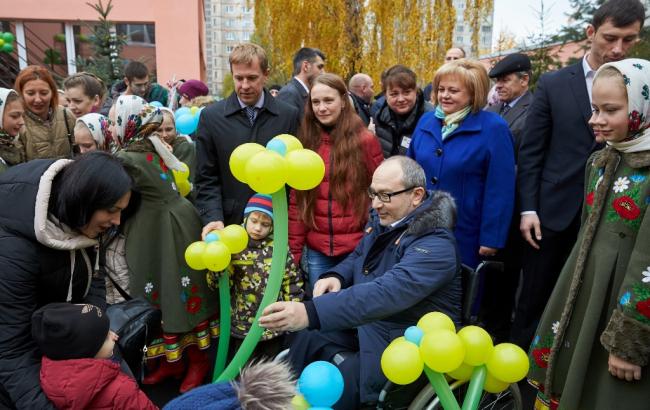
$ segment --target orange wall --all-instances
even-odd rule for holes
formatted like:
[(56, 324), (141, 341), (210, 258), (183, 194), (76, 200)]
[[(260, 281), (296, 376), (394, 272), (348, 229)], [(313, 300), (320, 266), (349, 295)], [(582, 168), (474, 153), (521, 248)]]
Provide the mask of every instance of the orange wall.
[[(108, 18), (114, 22), (155, 23), (156, 47), (155, 51), (156, 67), (158, 81), (163, 84), (175, 74), (177, 79), (182, 78), (188, 79), (195, 78), (205, 80), (204, 35), (204, 27), (203, 0), (112, 0), (113, 8)], [(32, 21), (39, 20), (72, 22), (97, 20), (97, 12), (87, 5), (85, 0), (0, 0), (0, 8), (3, 20), (19, 21), (24, 20)], [(109, 0), (103, 0), (105, 5)], [(88, 1), (94, 4), (95, 0)]]

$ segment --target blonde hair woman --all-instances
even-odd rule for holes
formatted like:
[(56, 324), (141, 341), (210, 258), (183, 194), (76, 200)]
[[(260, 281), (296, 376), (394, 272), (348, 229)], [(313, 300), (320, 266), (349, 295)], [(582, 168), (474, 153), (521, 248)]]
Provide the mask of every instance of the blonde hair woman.
[(486, 70), (479, 62), (461, 59), (443, 65), (434, 76), (432, 101), (437, 106), (435, 111), (423, 115), (414, 133), (407, 155), (416, 160), (425, 169), (428, 189), (449, 191), (456, 200), (458, 211), (458, 221), (455, 233), (460, 250), (462, 262), (475, 268), (482, 257), (494, 256), (499, 248), (503, 248), (506, 241), (514, 204), (515, 170), (513, 142), (512, 136), (505, 121), (496, 114), (483, 111), (489, 89), (489, 82)]

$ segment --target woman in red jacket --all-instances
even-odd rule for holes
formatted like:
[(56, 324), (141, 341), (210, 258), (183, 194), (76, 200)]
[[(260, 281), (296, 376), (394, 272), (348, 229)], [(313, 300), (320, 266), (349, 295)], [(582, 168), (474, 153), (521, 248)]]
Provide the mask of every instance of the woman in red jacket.
[(374, 171), (383, 160), (382, 148), (375, 136), (366, 129), (364, 124), (355, 112), (343, 80), (334, 74), (323, 74), (314, 79), (298, 136), (304, 147), (318, 152), (325, 164), (325, 175), (321, 185), (309, 191), (292, 191), (289, 206), (289, 244), (294, 258), (300, 261), (304, 246), (305, 252), (303, 264), (307, 269), (311, 290), (320, 276), (346, 257), (355, 247), (363, 235), (363, 230), (367, 220), (369, 201), (367, 191)]

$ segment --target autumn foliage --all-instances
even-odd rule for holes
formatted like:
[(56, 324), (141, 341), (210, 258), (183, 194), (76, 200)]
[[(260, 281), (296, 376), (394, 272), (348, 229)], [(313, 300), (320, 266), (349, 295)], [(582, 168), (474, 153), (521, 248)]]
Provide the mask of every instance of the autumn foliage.
[[(336, 73), (347, 79), (356, 72), (368, 73), (378, 82), (382, 70), (398, 63), (411, 67), (425, 83), (429, 81), (442, 61), (446, 50), (451, 47), (453, 30), (456, 23), (456, 11), (451, 0), (340, 0), (316, 1), (292, 0), (256, 0), (255, 5), (256, 38), (269, 52), (273, 70), (282, 72), (287, 78), (291, 76), (292, 57), (296, 50), (304, 46), (320, 48), (327, 56), (327, 71)], [(477, 8), (471, 10), (465, 9), (465, 17), (476, 23), (475, 31), (477, 38), (482, 14), (491, 10), (493, 0), (467, 0), (467, 6)]]

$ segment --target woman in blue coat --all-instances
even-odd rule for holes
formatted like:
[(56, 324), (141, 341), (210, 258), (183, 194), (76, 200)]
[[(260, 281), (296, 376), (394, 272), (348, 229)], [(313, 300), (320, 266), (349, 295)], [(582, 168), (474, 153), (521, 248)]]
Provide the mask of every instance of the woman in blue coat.
[(483, 111), (489, 88), (489, 82), (486, 70), (479, 62), (462, 59), (445, 64), (436, 73), (433, 83), (433, 100), (437, 110), (423, 115), (414, 133), (407, 155), (414, 159), (424, 168), (427, 178), (428, 189), (449, 191), (457, 202), (458, 220), (455, 232), (463, 263), (475, 269), (481, 258), (492, 256), (505, 245), (514, 206), (515, 166), (512, 136), (505, 121), (496, 114)]

